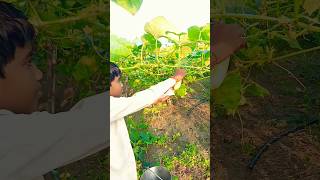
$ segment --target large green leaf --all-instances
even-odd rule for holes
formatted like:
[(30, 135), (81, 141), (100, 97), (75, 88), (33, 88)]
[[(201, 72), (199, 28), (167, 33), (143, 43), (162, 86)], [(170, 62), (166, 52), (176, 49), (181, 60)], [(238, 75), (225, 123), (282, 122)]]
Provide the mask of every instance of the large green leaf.
[(229, 114), (235, 112), (239, 105), (241, 105), (243, 100), (241, 90), (242, 86), (240, 73), (236, 71), (229, 74), (227, 76), (221, 86), (213, 91), (213, 99), (215, 103), (224, 106), (228, 112)]
[(201, 36), (200, 37), (201, 33), (201, 28), (197, 26), (190, 26), (192, 27), (188, 28), (188, 36), (191, 41), (195, 41), (199, 40)]
[(270, 92), (266, 89), (260, 85), (254, 82), (253, 83), (249, 85), (246, 89), (246, 93), (251, 96), (263, 97), (266, 96), (270, 95)]
[(129, 12), (133, 15), (136, 14), (136, 13), (140, 8), (142, 4), (143, 0), (111, 0), (113, 1), (123, 8)]
[(148, 33), (147, 33), (142, 36), (142, 40), (147, 47), (147, 49), (151, 51), (151, 52), (155, 50), (156, 48), (160, 48), (161, 46), (161, 42), (156, 39), (152, 34)]
[(208, 24), (202, 27), (196, 26), (192, 26), (188, 28), (188, 36), (189, 40), (193, 41), (204, 40), (209, 41), (210, 39), (210, 24)]
[(112, 61), (117, 60), (117, 59), (122, 57), (126, 57), (131, 54), (131, 50), (133, 46), (130, 42), (123, 38), (118, 37), (114, 35), (111, 35), (110, 40), (110, 58)]
[[(178, 34), (180, 33), (178, 29), (164, 17), (163, 16), (159, 16), (146, 23), (144, 28), (145, 32), (152, 34), (157, 39), (162, 36), (167, 36), (175, 40), (178, 39), (178, 36), (173, 34)], [(173, 33), (169, 33), (168, 35), (168, 32), (173, 32)]]
[(210, 24), (209, 23), (207, 24), (206, 25), (202, 27), (201, 36), (202, 40), (210, 41)]

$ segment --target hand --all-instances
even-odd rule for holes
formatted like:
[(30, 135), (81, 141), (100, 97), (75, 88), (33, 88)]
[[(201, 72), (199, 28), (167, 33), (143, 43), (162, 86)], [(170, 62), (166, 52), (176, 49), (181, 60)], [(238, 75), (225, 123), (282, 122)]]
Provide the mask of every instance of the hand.
[(244, 30), (241, 26), (236, 24), (232, 24), (214, 23), (212, 29), (212, 39), (213, 45), (211, 49), (211, 51), (213, 54), (213, 63), (211, 64), (218, 64), (222, 61), (224, 60), (238, 50), (245, 47), (246, 44), (245, 39), (245, 34)]
[(162, 96), (154, 102), (154, 104), (158, 104), (159, 103), (164, 102), (169, 99), (169, 96), (166, 96), (164, 95)]
[(186, 71), (183, 69), (177, 69), (174, 76), (172, 78), (176, 80), (176, 82), (178, 82), (182, 80), (186, 75)]

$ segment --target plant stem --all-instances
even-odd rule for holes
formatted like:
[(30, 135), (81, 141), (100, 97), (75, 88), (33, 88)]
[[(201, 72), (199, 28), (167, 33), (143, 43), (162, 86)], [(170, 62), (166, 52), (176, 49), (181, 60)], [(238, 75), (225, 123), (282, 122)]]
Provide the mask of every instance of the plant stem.
[(142, 67), (163, 67), (178, 68), (183, 68), (198, 69), (208, 69), (209, 71), (211, 70), (207, 67), (201, 67), (191, 66), (187, 66), (171, 65), (161, 64), (157, 65), (151, 64), (137, 64), (137, 65), (130, 67), (125, 68), (121, 68), (121, 70), (127, 70), (134, 69)]
[(64, 24), (76, 21), (93, 17), (95, 17), (101, 14), (106, 13), (104, 12), (106, 11), (97, 9), (97, 10), (91, 13), (84, 13), (77, 16), (69, 17), (62, 19), (49, 21), (33, 22), (33, 24), (37, 27), (43, 27), (53, 25), (60, 24)]
[(158, 43), (158, 39), (156, 39), (156, 50), (155, 48), (156, 52), (156, 61), (159, 62), (158, 59), (158, 46), (157, 48)]
[[(318, 50), (320, 50), (320, 46), (316, 46), (318, 47), (314, 47), (312, 48), (306, 49), (299, 51), (288, 54), (274, 58), (271, 59), (264, 62), (272, 62), (288, 58), (294, 56), (301, 54), (302, 54)], [(243, 63), (250, 64), (261, 63), (261, 60), (257, 60), (253, 61), (240, 61)]]
[(274, 65), (284, 70), (294, 78), (303, 88), (305, 91), (306, 88), (304, 84), (289, 70), (279, 64), (275, 62), (272, 62)]
[(241, 125), (241, 145), (243, 149), (244, 139), (244, 128), (242, 119), (241, 115), (239, 111), (237, 111), (237, 114), (239, 118)]
[(142, 44), (140, 56), (140, 62), (142, 65), (143, 61), (143, 54), (144, 44)]
[[(238, 18), (251, 19), (260, 20), (271, 21), (275, 21), (279, 23), (293, 23), (294, 21), (293, 19), (287, 18), (279, 18), (267, 16), (261, 15), (244, 14), (230, 13), (226, 13), (224, 14), (210, 14), (214, 17), (221, 17)], [(320, 27), (309, 25), (301, 22), (297, 22), (297, 25), (303, 28), (305, 28), (309, 30), (309, 31), (320, 32)]]
[(272, 17), (268, 16), (260, 15), (244, 14), (230, 13), (226, 13), (224, 14), (211, 14), (213, 18), (214, 17), (218, 17), (235, 18), (239, 18), (250, 19), (261, 20), (274, 21), (278, 21), (278, 22), (282, 20), (279, 18)]
[(305, 53), (313, 51), (320, 50), (320, 46), (316, 46), (318, 47), (314, 47), (312, 48), (306, 49), (299, 51), (295, 52), (285, 55), (274, 58), (273, 58), (269, 61), (275, 61), (283, 59), (294, 56)]
[(34, 7), (31, 1), (29, 0), (28, 3), (32, 11), (35, 16), (35, 18), (38, 24), (39, 23), (43, 23), (43, 22), (40, 17), (38, 13)]

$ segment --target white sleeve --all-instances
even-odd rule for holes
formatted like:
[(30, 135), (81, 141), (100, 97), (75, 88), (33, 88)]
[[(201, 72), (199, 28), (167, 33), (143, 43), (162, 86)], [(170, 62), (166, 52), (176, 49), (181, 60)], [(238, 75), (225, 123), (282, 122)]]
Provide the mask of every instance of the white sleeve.
[(130, 97), (120, 97), (118, 98), (114, 97), (110, 97), (110, 119), (111, 123), (116, 120), (118, 120), (128, 115), (138, 111), (152, 104), (163, 95), (172, 87), (176, 84), (176, 80), (172, 78), (170, 78), (157, 84), (143, 91), (141, 91)]
[(109, 136), (108, 111), (109, 107), (107, 105), (109, 94), (105, 93), (84, 99), (74, 106), (71, 111), (54, 114), (50, 114), (46, 112), (37, 112), (29, 115), (21, 114), (0, 114), (0, 119), (1, 123), (0, 130), (0, 179), (14, 180), (15, 179), (31, 179), (37, 176), (40, 176), (54, 169), (106, 148), (109, 144), (109, 139), (106, 137)]

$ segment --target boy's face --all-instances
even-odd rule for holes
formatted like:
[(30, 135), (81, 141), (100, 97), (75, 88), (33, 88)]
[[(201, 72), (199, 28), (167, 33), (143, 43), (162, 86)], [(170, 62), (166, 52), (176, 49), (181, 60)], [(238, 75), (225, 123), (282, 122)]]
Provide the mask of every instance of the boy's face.
[(116, 97), (120, 97), (122, 93), (122, 84), (120, 80), (120, 76), (116, 77), (115, 78), (111, 83), (110, 91), (110, 95)]
[(6, 109), (11, 111), (15, 113), (24, 113), (26, 114), (31, 113), (37, 110), (38, 102), (41, 92), (40, 90), (41, 86), (39, 81), (42, 79), (42, 73), (32, 62), (32, 55), (33, 51), (31, 43), (25, 45), (25, 47), (17, 47), (16, 49), (14, 58), (4, 68), (5, 79), (0, 78), (0, 109)]

